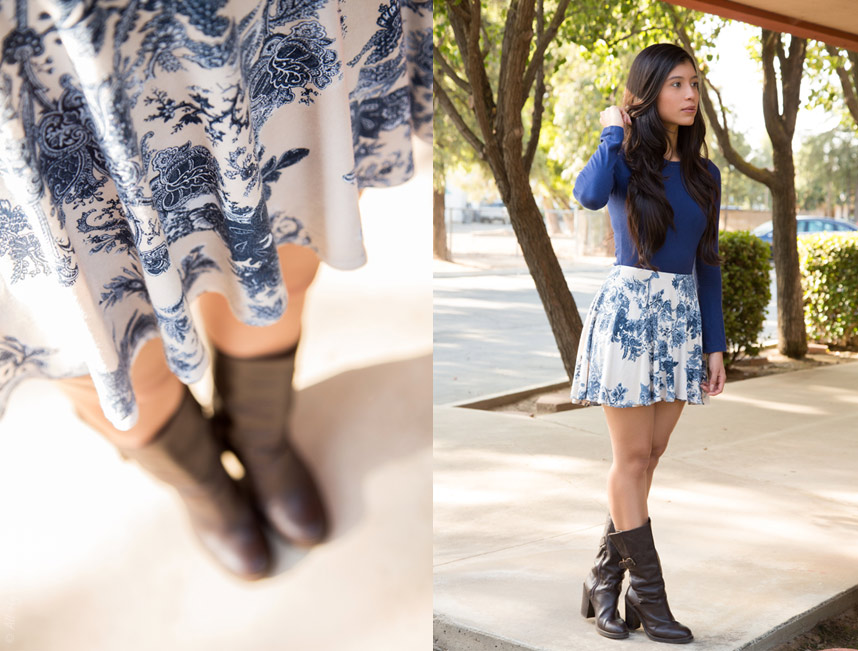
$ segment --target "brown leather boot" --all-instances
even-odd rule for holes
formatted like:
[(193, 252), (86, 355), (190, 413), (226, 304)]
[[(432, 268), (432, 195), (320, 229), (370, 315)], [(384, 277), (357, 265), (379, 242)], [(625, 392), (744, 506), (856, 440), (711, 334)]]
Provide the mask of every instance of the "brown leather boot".
[(288, 421), (292, 405), (292, 381), (295, 353), (294, 349), (285, 353), (268, 357), (245, 359), (236, 358), (217, 352), (215, 362), (215, 386), (218, 397), (215, 416), (226, 445), (234, 452), (246, 470), (258, 505), (273, 528), (290, 542), (305, 547), (323, 540), (327, 529), (327, 518), (318, 488), (308, 468), (288, 440)]
[(619, 565), (630, 572), (630, 585), (625, 594), (625, 620), (630, 630), (635, 630), (642, 624), (646, 635), (653, 641), (678, 644), (693, 642), (693, 635), (690, 629), (676, 621), (669, 607), (659, 558), (655, 547), (649, 518), (645, 524), (634, 529), (615, 532), (608, 535), (609, 541), (615, 545), (623, 559)]
[(584, 618), (595, 617), (596, 630), (599, 634), (612, 639), (623, 639), (629, 637), (629, 629), (619, 614), (618, 606), (625, 570), (619, 565), (622, 558), (614, 545), (609, 539), (609, 535), (616, 531), (609, 513), (594, 565), (584, 582), (581, 612)]
[(192, 395), (188, 390), (177, 412), (149, 443), (139, 448), (120, 447), (119, 451), (124, 458), (136, 460), (146, 471), (175, 488), (186, 505), (194, 531), (203, 545), (221, 565), (242, 579), (253, 580), (265, 577), (270, 567), (270, 552), (261, 526), (248, 499), (240, 493), (238, 486), (227, 474), (220, 460), (221, 449), (213, 435), (210, 421), (205, 419)]

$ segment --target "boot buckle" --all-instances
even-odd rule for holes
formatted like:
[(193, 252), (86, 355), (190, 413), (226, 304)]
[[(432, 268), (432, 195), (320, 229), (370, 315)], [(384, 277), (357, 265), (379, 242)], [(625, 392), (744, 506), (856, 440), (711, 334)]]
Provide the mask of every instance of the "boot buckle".
[(637, 566), (633, 558), (629, 557), (624, 559), (619, 562), (620, 567), (625, 570), (630, 570)]

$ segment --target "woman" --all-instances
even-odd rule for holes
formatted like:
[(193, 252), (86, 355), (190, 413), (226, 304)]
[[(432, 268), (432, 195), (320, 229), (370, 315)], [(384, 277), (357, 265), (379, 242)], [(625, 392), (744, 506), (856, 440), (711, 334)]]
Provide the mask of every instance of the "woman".
[[(431, 137), (431, 1), (416, 0), (367, 3), (354, 0), (148, 2), (49, 0), (1, 5), (0, 9), (0, 416), (14, 386), (28, 377), (61, 379), (80, 416), (130, 457), (180, 493), (199, 539), (220, 565), (244, 580), (265, 577), (273, 566), (263, 522), (289, 542), (313, 546), (329, 529), (322, 497), (310, 472), (288, 440), (292, 374), (305, 294), (321, 259), (334, 267), (351, 270), (365, 261), (357, 199), (362, 187), (398, 185), (412, 176), (411, 136)], [(206, 418), (185, 385), (198, 381), (208, 367), (207, 338), (215, 355), (216, 419)], [(245, 481), (239, 486), (219, 461), (224, 450), (232, 451), (244, 466)]]
[[(631, 66), (622, 108), (613, 106), (601, 112), (601, 143), (577, 179), (573, 194), (584, 207), (597, 210), (608, 204), (615, 241), (616, 264), (592, 303), (583, 329), (572, 387), (573, 402), (603, 405), (612, 445), (614, 459), (608, 475), (609, 516), (594, 567), (584, 583), (582, 615), (595, 618), (599, 634), (621, 640), (642, 623), (647, 636), (656, 641), (684, 644), (693, 640), (692, 632), (673, 618), (666, 597), (659, 560), (653, 543), (647, 501), (654, 471), (685, 404), (703, 404), (705, 395), (719, 395), (726, 381), (722, 355), (726, 348), (721, 299), (721, 279), (717, 244), (720, 196), (720, 171), (706, 156), (705, 127), (699, 108), (699, 79), (694, 61), (683, 49), (671, 44), (656, 44), (641, 51)], [(618, 604), (625, 569), (630, 572), (630, 585), (625, 596), (625, 622), (619, 617)]]

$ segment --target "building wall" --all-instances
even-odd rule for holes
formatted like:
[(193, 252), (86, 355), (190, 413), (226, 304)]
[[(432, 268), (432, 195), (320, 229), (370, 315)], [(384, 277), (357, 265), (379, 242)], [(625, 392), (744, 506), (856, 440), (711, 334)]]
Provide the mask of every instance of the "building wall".
[(752, 230), (759, 225), (772, 219), (772, 213), (768, 211), (744, 210), (722, 210), (720, 214), (720, 229), (729, 231), (748, 230)]

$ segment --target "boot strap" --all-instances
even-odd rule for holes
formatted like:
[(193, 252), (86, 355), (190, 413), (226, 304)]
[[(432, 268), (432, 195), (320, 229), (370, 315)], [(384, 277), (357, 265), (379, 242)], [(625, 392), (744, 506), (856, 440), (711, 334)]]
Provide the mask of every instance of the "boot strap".
[(620, 567), (625, 570), (630, 570), (637, 566), (633, 558), (629, 557), (630, 558), (625, 558), (618, 563)]

